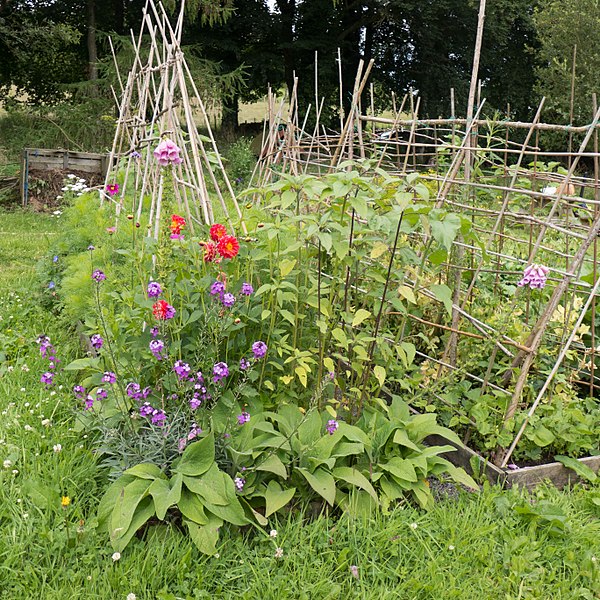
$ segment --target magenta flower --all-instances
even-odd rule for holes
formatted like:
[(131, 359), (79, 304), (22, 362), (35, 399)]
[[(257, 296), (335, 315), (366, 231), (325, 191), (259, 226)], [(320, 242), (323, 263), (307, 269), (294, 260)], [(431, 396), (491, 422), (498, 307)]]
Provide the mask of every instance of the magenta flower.
[(130, 382), (126, 387), (126, 392), (129, 397), (135, 400), (138, 400), (142, 398), (141, 388), (139, 384), (134, 382)]
[(151, 281), (148, 285), (147, 289), (147, 293), (148, 297), (152, 297), (151, 298), (160, 296), (162, 292), (162, 289), (159, 283), (154, 281)]
[(154, 410), (151, 417), (151, 423), (156, 426), (161, 427), (163, 426), (166, 419), (166, 415), (163, 410), (158, 409), (160, 410)]
[(261, 341), (256, 341), (252, 346), (252, 351), (254, 356), (257, 360), (262, 358), (266, 355), (268, 347), (265, 343)]
[(242, 358), (240, 361), (239, 366), (240, 370), (244, 371), (250, 368), (251, 364), (249, 360), (245, 358)]
[(188, 378), (191, 371), (190, 365), (186, 363), (181, 360), (179, 360), (174, 364), (173, 369), (177, 375), (180, 380)]
[(96, 392), (96, 399), (98, 400), (102, 400), (106, 399), (108, 395), (107, 391), (103, 388), (98, 388)]
[(79, 385), (75, 385), (73, 389), (74, 394), (77, 398), (82, 399), (86, 396), (86, 390), (83, 386)]
[(149, 402), (144, 402), (142, 406), (140, 406), (139, 410), (139, 414), (144, 417), (147, 417), (153, 414), (154, 410), (154, 409), (150, 404)]
[(242, 285), (241, 292), (239, 292), (243, 295), (250, 296), (254, 291), (253, 287), (250, 283), (244, 282)]
[(225, 284), (223, 282), (219, 281), (215, 281), (211, 286), (210, 290), (210, 294), (214, 296), (215, 295), (223, 296), (225, 288)]
[(92, 275), (92, 279), (98, 283), (106, 279), (106, 274), (105, 276), (104, 272), (99, 269), (97, 269), (93, 271)]
[(530, 264), (524, 271), (522, 279), (516, 284), (520, 287), (528, 286), (532, 289), (541, 289), (546, 285), (547, 275), (550, 270), (548, 267), (536, 264)]
[(329, 420), (326, 427), (326, 431), (331, 435), (333, 435), (338, 428), (339, 426), (338, 421), (334, 419), (330, 419), (332, 420)]
[(162, 166), (166, 166), (170, 164), (176, 165), (182, 163), (182, 159), (180, 156), (181, 149), (171, 139), (166, 138), (162, 140), (154, 151), (154, 155), (158, 162)]
[(157, 339), (152, 339), (149, 343), (149, 348), (153, 355), (157, 360), (162, 360), (163, 356), (162, 353), (164, 349), (164, 341)]
[(119, 185), (117, 184), (110, 184), (105, 187), (106, 191), (111, 197), (116, 195), (119, 191)]
[(84, 402), (84, 409), (86, 410), (90, 410), (93, 406), (94, 402), (94, 398), (90, 395), (87, 395), (87, 396)]

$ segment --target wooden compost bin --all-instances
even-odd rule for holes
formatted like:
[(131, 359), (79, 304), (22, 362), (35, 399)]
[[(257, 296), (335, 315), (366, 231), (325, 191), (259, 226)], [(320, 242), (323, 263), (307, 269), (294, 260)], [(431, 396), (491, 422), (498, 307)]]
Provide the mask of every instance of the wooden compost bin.
[(21, 198), (23, 206), (27, 206), (29, 191), (29, 170), (48, 171), (74, 171), (94, 174), (105, 175), (108, 167), (108, 155), (96, 153), (75, 152), (62, 149), (47, 149), (25, 148), (22, 156)]

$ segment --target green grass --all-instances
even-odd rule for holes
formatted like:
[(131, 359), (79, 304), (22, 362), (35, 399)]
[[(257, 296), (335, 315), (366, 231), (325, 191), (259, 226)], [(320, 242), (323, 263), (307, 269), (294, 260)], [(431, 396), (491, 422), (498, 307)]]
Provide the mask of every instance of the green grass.
[[(533, 495), (487, 487), (479, 494), (460, 493), (458, 498), (441, 501), (428, 513), (406, 506), (369, 518), (283, 516), (271, 522), (264, 532), (227, 530), (222, 533), (218, 557), (209, 558), (200, 554), (174, 524), (153, 526), (131, 544), (117, 562), (106, 537), (95, 532), (95, 508), (107, 482), (83, 434), (75, 430), (75, 404), (69, 391), (71, 382), (62, 374), (63, 389), (45, 390), (38, 381), (47, 364), (40, 356), (34, 339), (42, 332), (50, 335), (62, 360), (67, 360), (75, 342), (63, 323), (34, 304), (30, 298), (37, 285), (33, 272), (37, 260), (46, 254), (61, 221), (46, 215), (18, 212), (0, 214), (0, 462), (11, 461), (0, 467), (0, 600), (123, 599), (133, 592), (139, 600), (217, 598), (262, 599), (450, 599), (591, 599), (600, 597), (600, 487), (559, 492), (551, 488), (541, 488)], [(517, 511), (523, 508), (540, 514), (532, 520)], [(73, 500), (67, 508), (60, 507), (63, 494)], [(274, 558), (277, 546), (283, 549), (282, 558)], [(277, 529), (277, 537), (269, 538), (269, 529)], [(351, 566), (357, 566), (357, 579), (352, 575)]]

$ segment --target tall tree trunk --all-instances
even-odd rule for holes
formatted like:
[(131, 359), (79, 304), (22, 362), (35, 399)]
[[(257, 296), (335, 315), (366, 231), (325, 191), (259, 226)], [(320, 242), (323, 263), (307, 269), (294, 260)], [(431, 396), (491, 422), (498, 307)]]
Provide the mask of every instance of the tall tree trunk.
[(98, 58), (96, 32), (96, 0), (87, 0), (87, 39), (88, 61), (88, 78), (90, 81), (94, 81), (98, 79)]
[(239, 113), (239, 97), (237, 94), (233, 96), (225, 98), (222, 103), (223, 107), (223, 112), (221, 124), (223, 130), (234, 135), (239, 129), (239, 123), (238, 119)]

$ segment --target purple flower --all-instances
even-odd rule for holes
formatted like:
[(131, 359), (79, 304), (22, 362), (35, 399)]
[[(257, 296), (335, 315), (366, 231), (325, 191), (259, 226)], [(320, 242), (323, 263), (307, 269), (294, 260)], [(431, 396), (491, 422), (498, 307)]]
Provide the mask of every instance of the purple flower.
[(103, 271), (102, 271), (98, 269), (94, 270), (92, 275), (92, 279), (98, 283), (106, 279), (106, 276)]
[(210, 294), (214, 296), (218, 295), (221, 296), (224, 294), (225, 286), (224, 282), (219, 281), (215, 281), (211, 286), (210, 290)]
[(141, 398), (145, 400), (152, 392), (152, 388), (151, 388), (148, 386), (141, 391)]
[(237, 420), (239, 425), (242, 425), (246, 423), (250, 420), (250, 415), (248, 412), (244, 411), (239, 415), (237, 416)]
[(108, 371), (103, 373), (102, 382), (105, 383), (114, 384), (116, 381), (116, 374), (113, 372), (108, 372)]
[(236, 477), (234, 480), (234, 483), (237, 489), (237, 491), (241, 492), (243, 490), (245, 483), (245, 479), (240, 477)]
[(227, 364), (223, 362), (219, 362), (214, 365), (213, 370), (213, 381), (216, 383), (225, 378), (229, 375), (229, 369)]
[(41, 377), (40, 379), (41, 383), (45, 384), (46, 386), (50, 386), (53, 384), (53, 380), (54, 374), (51, 372), (45, 372)]
[(163, 356), (162, 357), (162, 352), (164, 349), (164, 341), (156, 339), (152, 339), (149, 343), (149, 348), (152, 353), (157, 360), (162, 360)]
[(164, 421), (166, 420), (166, 415), (163, 410), (154, 410), (152, 414), (151, 421), (152, 424), (161, 427), (164, 425)]
[(102, 400), (106, 399), (108, 395), (107, 391), (103, 388), (98, 388), (96, 391), (96, 399), (98, 400)]
[(334, 419), (330, 419), (332, 420), (329, 420), (326, 427), (326, 431), (331, 435), (333, 435), (338, 428), (339, 426), (338, 421)]
[(89, 245), (87, 249), (88, 251), (92, 251), (95, 250), (95, 246), (91, 245)]
[(244, 282), (242, 285), (241, 292), (239, 292), (243, 295), (250, 296), (254, 291), (253, 287), (250, 283)]
[(245, 358), (242, 358), (240, 361), (239, 366), (240, 370), (244, 371), (250, 368), (251, 364), (249, 360)]
[(87, 395), (87, 396), (84, 402), (84, 409), (86, 410), (90, 410), (93, 406), (94, 402), (94, 398), (90, 395)]
[(236, 300), (234, 295), (230, 293), (224, 293), (221, 299), (222, 303), (225, 307), (229, 308), (233, 306)]
[(193, 394), (195, 395), (190, 399), (189, 403), (191, 411), (192, 410), (196, 410), (202, 403), (202, 401), (197, 394)]
[(156, 326), (155, 326), (151, 328), (150, 332), (152, 337), (157, 337), (159, 334), (159, 328)]
[(48, 289), (53, 289), (55, 288), (55, 284), (54, 281), (50, 281), (48, 285)]
[(141, 389), (139, 384), (134, 382), (130, 382), (126, 387), (126, 392), (129, 397), (133, 399), (138, 400), (142, 397), (141, 393)]
[(53, 262), (56, 263), (57, 263), (59, 259), (58, 255), (54, 255), (53, 258)]
[(198, 371), (196, 375), (196, 378), (199, 383), (204, 383), (204, 379), (203, 375), (201, 371)]
[(265, 343), (261, 341), (256, 341), (252, 346), (252, 351), (254, 355), (255, 359), (257, 359), (257, 360), (262, 358), (266, 355), (267, 351), (267, 347)]
[(130, 153), (131, 158), (137, 159), (141, 158), (141, 154), (137, 151), (136, 152), (135, 150)]
[(98, 334), (95, 334), (91, 336), (90, 341), (92, 347), (97, 350), (101, 349), (103, 345), (104, 341), (102, 337)]
[(146, 417), (150, 416), (154, 412), (154, 408), (151, 406), (149, 402), (145, 402), (139, 409), (139, 413), (141, 416)]
[(86, 394), (86, 390), (83, 386), (79, 385), (75, 385), (73, 389), (73, 391), (77, 398), (82, 399)]
[(187, 440), (190, 441), (194, 439), (201, 433), (202, 433), (202, 429), (198, 427), (196, 423), (192, 423), (192, 425), (190, 431), (187, 436)]
[(177, 375), (180, 380), (188, 378), (191, 371), (190, 365), (186, 363), (181, 360), (179, 360), (174, 364), (173, 369)]
[(522, 279), (516, 284), (520, 287), (528, 286), (532, 289), (541, 289), (546, 285), (547, 275), (550, 269), (544, 266), (536, 264), (531, 264), (524, 271)]
[(159, 283), (154, 281), (151, 281), (148, 285), (147, 289), (147, 293), (148, 297), (152, 297), (152, 298), (160, 296), (162, 293), (162, 289)]

